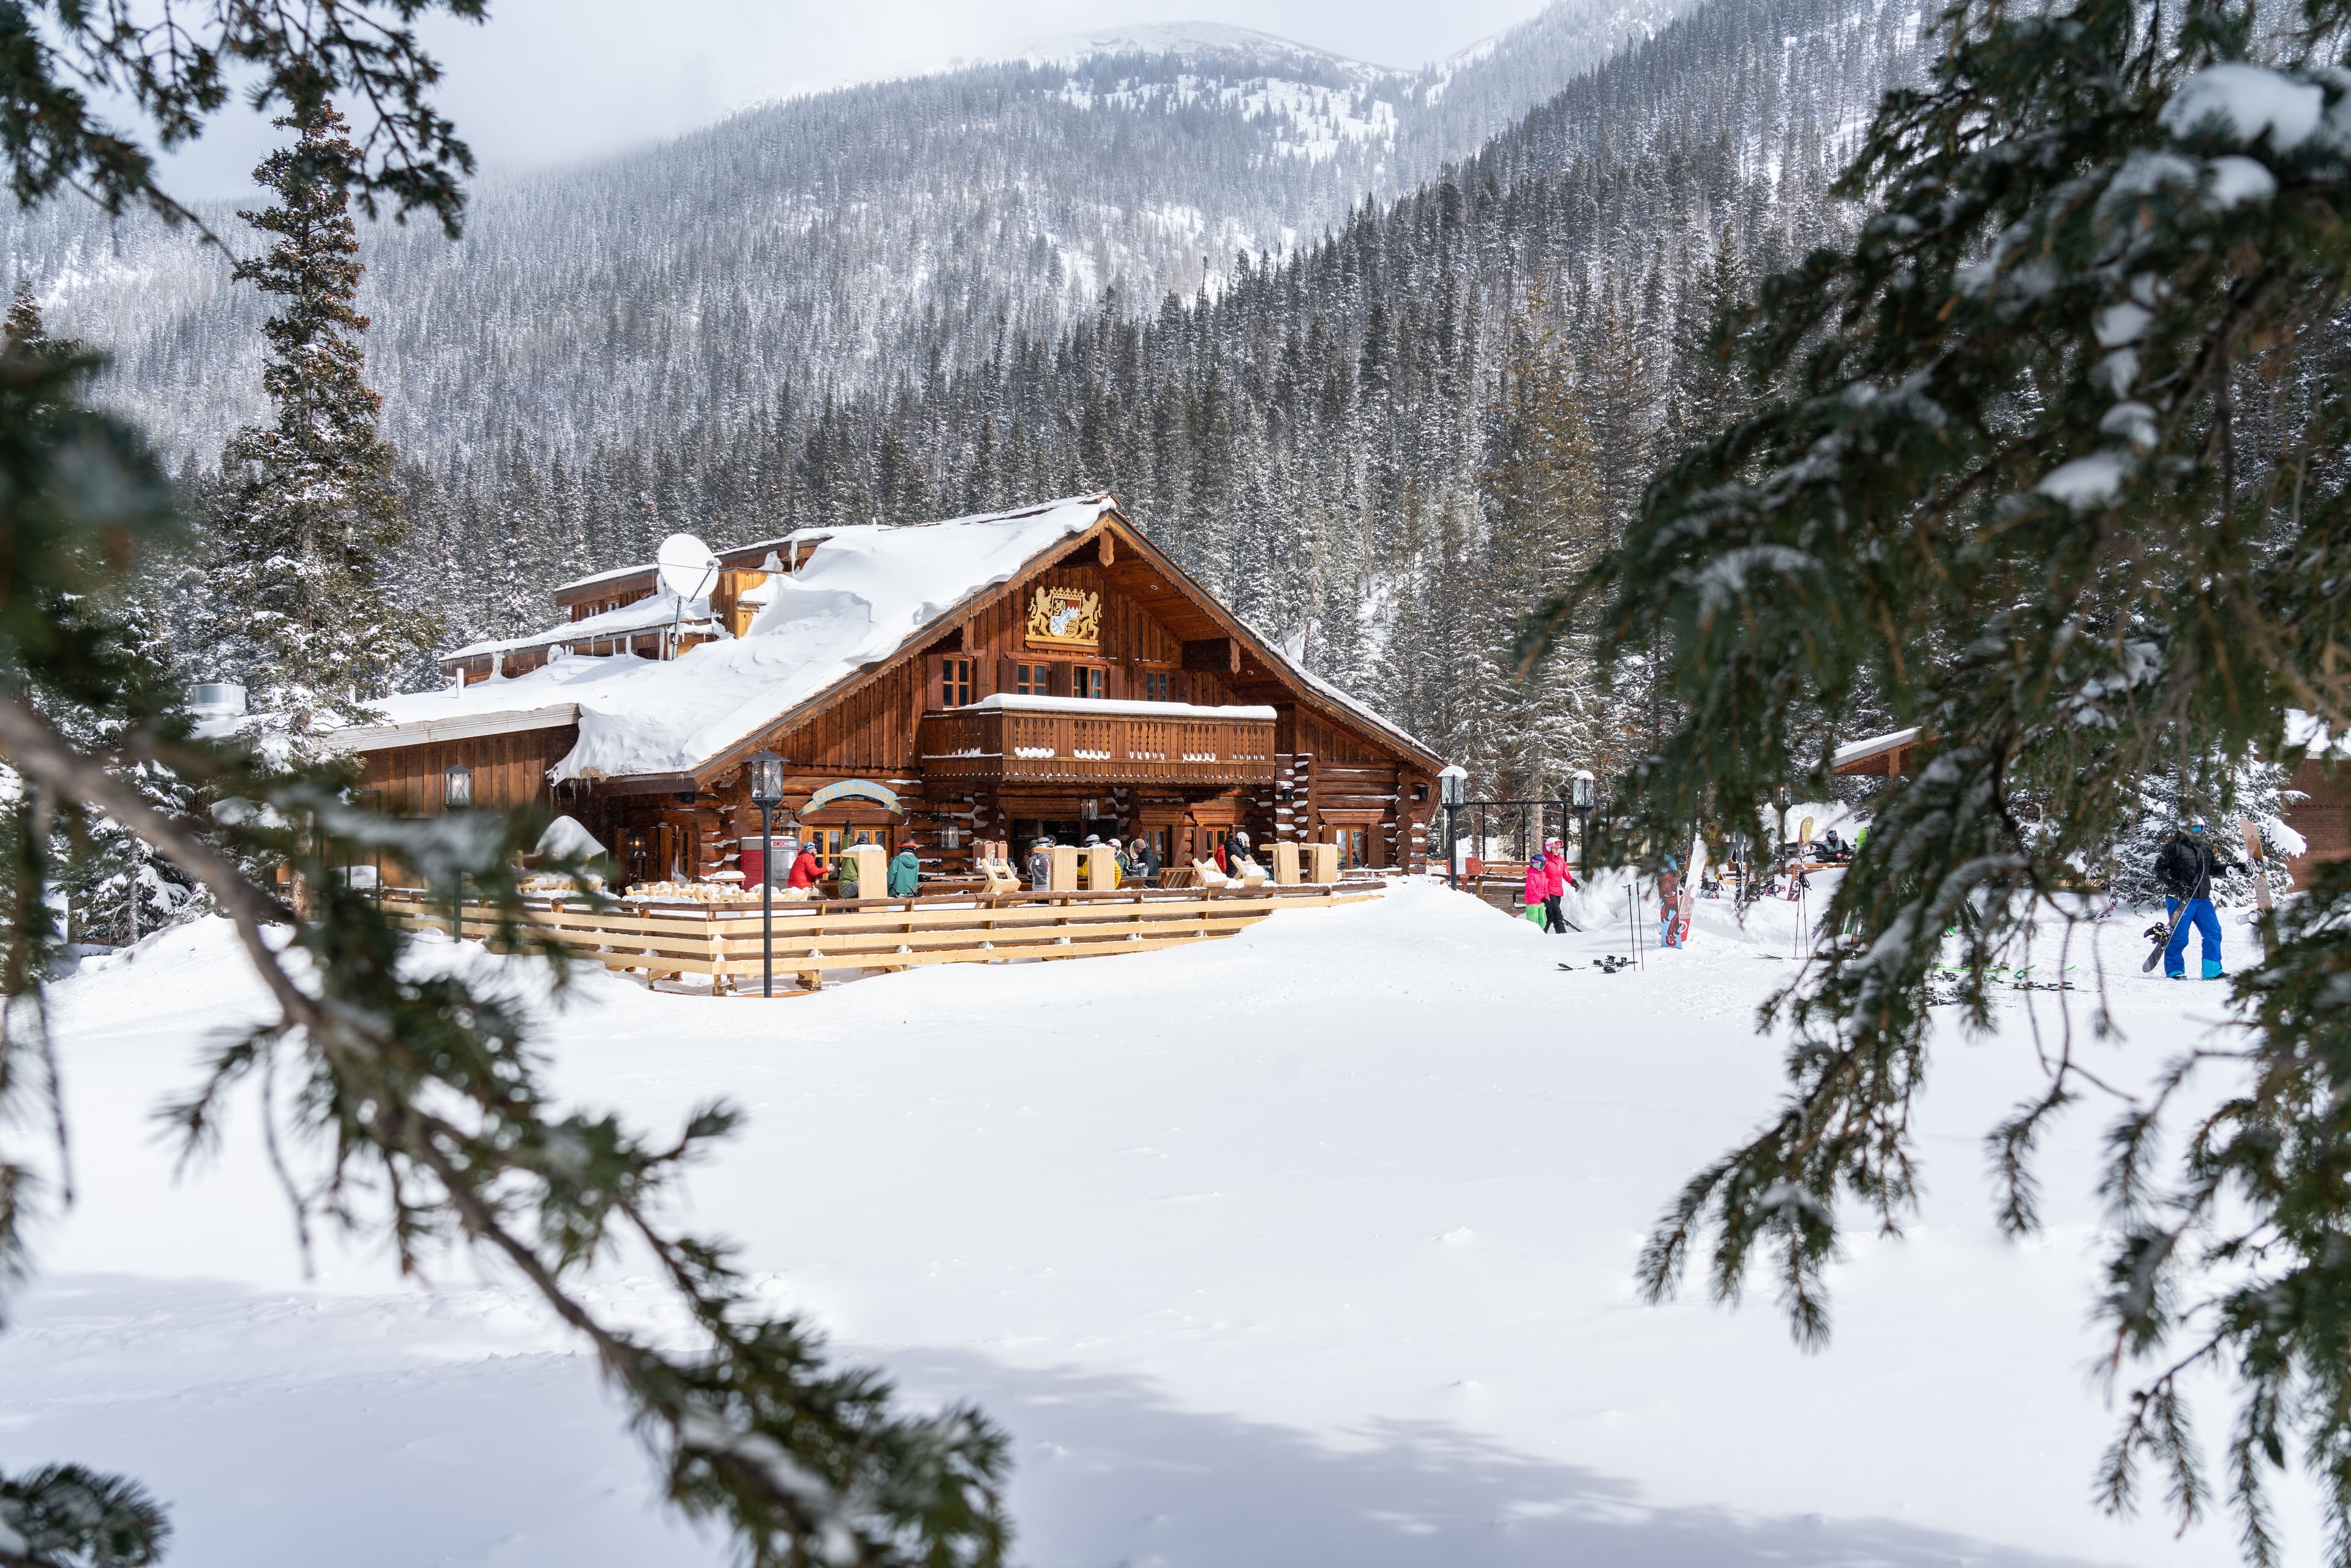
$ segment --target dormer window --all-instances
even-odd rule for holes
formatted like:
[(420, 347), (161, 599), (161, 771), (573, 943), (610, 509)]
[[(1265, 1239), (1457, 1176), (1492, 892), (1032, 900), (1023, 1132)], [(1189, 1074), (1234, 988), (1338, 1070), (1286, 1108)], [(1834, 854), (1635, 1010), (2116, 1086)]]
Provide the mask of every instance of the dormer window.
[(942, 708), (955, 708), (970, 705), (975, 699), (972, 660), (968, 657), (948, 656), (940, 659), (940, 687), (938, 706)]

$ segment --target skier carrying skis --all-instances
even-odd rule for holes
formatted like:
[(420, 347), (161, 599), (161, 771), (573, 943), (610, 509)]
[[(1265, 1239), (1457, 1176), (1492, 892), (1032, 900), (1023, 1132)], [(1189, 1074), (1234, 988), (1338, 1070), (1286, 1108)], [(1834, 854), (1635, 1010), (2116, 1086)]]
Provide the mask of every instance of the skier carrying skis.
[(2174, 922), (2162, 959), (2167, 978), (2185, 979), (2185, 953), (2191, 926), (2201, 935), (2201, 977), (2208, 980), (2221, 977), (2221, 929), (2210, 897), (2212, 880), (2225, 867), (2211, 847), (2208, 824), (2199, 820), (2186, 831), (2178, 832), (2158, 854), (2156, 866), (2157, 880), (2165, 888), (2167, 915)]

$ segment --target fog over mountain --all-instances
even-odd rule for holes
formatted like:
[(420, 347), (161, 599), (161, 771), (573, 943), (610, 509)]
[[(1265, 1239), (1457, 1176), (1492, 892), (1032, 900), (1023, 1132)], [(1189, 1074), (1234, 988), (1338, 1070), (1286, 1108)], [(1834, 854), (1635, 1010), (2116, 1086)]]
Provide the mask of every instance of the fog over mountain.
[[(523, 437), (549, 453), (575, 456), (618, 434), (680, 428), (759, 404), (779, 382), (847, 396), (878, 384), (917, 355), (952, 366), (986, 359), (1016, 336), (1044, 336), (1110, 297), (1134, 310), (1217, 285), (1239, 252), (1285, 254), (1341, 224), (1359, 203), (1412, 188), (1612, 52), (1667, 23), (1684, 0), (1562, 0), (1534, 19), (1446, 63), (1414, 72), (1371, 66), (1241, 28), (1206, 24), (1122, 28), (1023, 46), (1019, 58), (761, 106), (659, 147), (569, 171), (481, 181), (461, 243), (427, 229), (383, 226), (368, 237), (371, 379), (385, 396), (384, 431), (403, 451), (431, 461)], [(73, 202), (8, 220), (5, 271), (37, 287), (55, 322), (117, 355), (114, 394), (171, 449), (208, 455), (259, 407), (259, 305), (231, 287), (219, 252), (144, 218), (110, 225)], [(203, 216), (238, 252), (256, 244), (229, 209)]]

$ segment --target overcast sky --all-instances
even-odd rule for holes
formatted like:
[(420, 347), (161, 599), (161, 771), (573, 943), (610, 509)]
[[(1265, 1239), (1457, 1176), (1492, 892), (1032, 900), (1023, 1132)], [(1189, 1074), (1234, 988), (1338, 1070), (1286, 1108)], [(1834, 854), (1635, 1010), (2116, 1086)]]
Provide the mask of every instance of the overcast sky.
[[(487, 169), (528, 169), (609, 152), (704, 125), (735, 109), (798, 91), (943, 68), (959, 59), (998, 57), (1040, 37), (1125, 24), (1204, 20), (1249, 26), (1360, 59), (1407, 68), (1445, 57), (1535, 13), (1544, 0), (491, 0), (491, 20), (477, 27), (438, 19), (423, 28), (448, 73), (441, 100)], [(273, 132), (254, 116), (228, 115), (193, 150), (174, 158), (170, 187), (185, 197), (241, 195), (250, 189), (248, 171), (270, 147)]]

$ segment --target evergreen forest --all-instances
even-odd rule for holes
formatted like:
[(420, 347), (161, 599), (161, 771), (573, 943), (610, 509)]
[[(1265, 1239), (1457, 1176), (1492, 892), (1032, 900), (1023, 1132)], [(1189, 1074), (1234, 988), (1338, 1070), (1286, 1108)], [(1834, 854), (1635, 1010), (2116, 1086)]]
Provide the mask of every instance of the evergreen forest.
[[(1827, 186), (1883, 88), (1916, 71), (1917, 13), (1865, 0), (1719, 0), (1676, 20), (1559, 5), (1470, 59), (1407, 78), (1295, 50), (1270, 61), (1223, 41), (1187, 52), (1015, 63), (755, 110), (639, 158), (477, 194), (464, 241), (378, 225), (367, 242), (368, 376), (381, 394), (409, 528), (386, 591), (442, 648), (545, 625), (557, 582), (649, 557), (672, 530), (725, 544), (816, 524), (922, 520), (1107, 487), (1197, 577), (1318, 674), (1376, 705), (1500, 793), (1552, 792), (1570, 767), (1613, 768), (1657, 718), (1637, 674), (1604, 694), (1588, 660), (1557, 660), (1532, 691), (1503, 680), (1518, 621), (1615, 538), (1671, 442), (1723, 416), (1736, 380), (1707, 339), (1720, 308), (1838, 227)], [(218, 506), (216, 424), (258, 332), (185, 280), (144, 298), (81, 278), (101, 243), (53, 207), (18, 220), (17, 266), (62, 323), (119, 355), (112, 385), (164, 441), (179, 437), (182, 486), (201, 510)], [(1092, 188), (1117, 214), (1083, 246), (1039, 239), (1087, 220), (1002, 204)], [(941, 149), (955, 111), (1008, 129), (983, 178)], [(113, 250), (170, 274), (193, 253), (125, 219)], [(1128, 219), (1159, 208), (1225, 214), (1155, 248)], [(832, 192), (749, 189), (782, 165), (821, 171)], [(926, 170), (914, 201), (869, 202), (912, 170)], [(423, 647), (400, 672), (408, 687), (437, 678)], [(1217, 82), (1248, 110), (1218, 116), (1205, 106)], [(1567, 486), (1563, 505), (1524, 506), (1537, 485)], [(1546, 77), (1566, 87), (1517, 112)], [(1319, 236), (1284, 220), (1322, 213)]]

